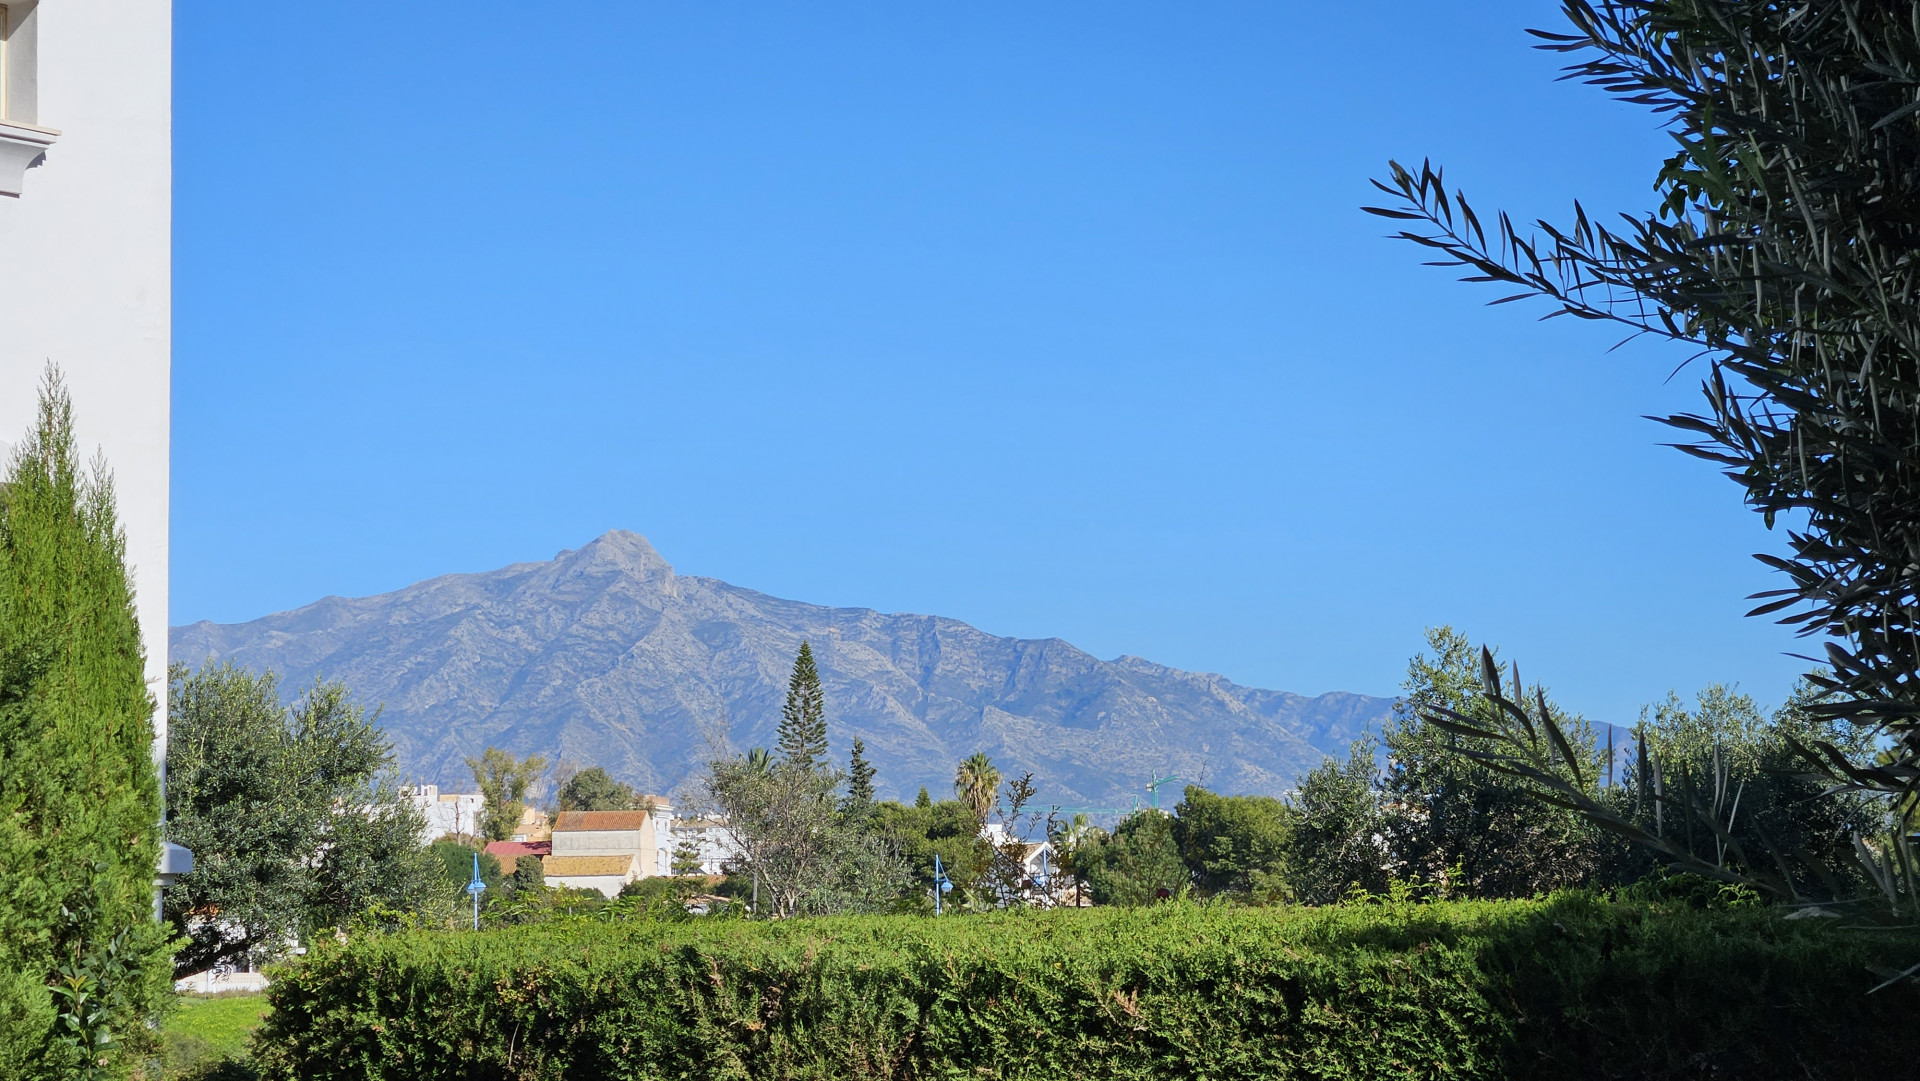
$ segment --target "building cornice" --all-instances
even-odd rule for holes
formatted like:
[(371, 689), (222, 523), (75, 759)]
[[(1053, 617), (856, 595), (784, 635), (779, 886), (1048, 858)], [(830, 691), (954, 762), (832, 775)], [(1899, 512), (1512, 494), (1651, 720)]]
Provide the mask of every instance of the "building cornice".
[(57, 139), (61, 133), (57, 130), (11, 121), (0, 120), (0, 194), (18, 197), (23, 193), (25, 171), (39, 162), (46, 151)]

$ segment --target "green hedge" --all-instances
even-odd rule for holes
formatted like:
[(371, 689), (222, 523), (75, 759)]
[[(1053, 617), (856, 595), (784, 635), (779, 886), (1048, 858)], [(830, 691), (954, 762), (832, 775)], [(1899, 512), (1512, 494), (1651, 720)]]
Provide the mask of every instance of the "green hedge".
[(1545, 901), (1266, 909), (1171, 906), (950, 918), (852, 917), (767, 924), (709, 921), (670, 925), (567, 922), (478, 934), (412, 933), (325, 947), (278, 972), (255, 1055), (266, 1077), (287, 1079), (682, 1078), (1590, 1078), (1910, 1076), (1920, 1053), (1920, 989), (1909, 981), (1868, 996), (1883, 970), (1920, 961), (1920, 935), (1841, 928), (1758, 909), (1714, 912), (1610, 902), (1573, 894)]

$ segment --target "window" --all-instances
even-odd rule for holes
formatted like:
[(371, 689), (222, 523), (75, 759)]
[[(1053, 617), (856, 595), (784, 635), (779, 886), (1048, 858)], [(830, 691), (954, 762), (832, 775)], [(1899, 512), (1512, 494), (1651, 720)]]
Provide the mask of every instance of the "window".
[(5, 0), (0, 3), (0, 195), (18, 196), (22, 192), (25, 171), (40, 161), (59, 133), (39, 126), (38, 107), (37, 0)]
[(35, 46), (37, 35), (36, 3), (10, 0), (0, 6), (0, 121), (33, 125), (37, 118)]

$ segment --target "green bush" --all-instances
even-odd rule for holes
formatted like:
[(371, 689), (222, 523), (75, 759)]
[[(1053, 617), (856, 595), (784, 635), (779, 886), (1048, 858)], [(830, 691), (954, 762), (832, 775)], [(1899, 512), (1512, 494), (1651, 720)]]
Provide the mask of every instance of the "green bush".
[(1868, 996), (1880, 967), (1910, 964), (1920, 952), (1920, 934), (1831, 927), (1840, 921), (1786, 921), (1774, 910), (1608, 902), (1573, 893), (1545, 901), (1351, 905), (1319, 909), (1168, 905), (1133, 910), (1021, 911), (949, 919), (877, 916), (788, 921), (601, 924), (576, 920), (482, 934), (412, 933), (327, 945), (276, 972), (272, 1013), (256, 1040), (255, 1059), (266, 1079), (330, 1079), (998, 1077), (1002, 1078), (1837, 1077), (1904, 1076), (1920, 1051), (1920, 988), (1905, 982)]
[(41, 394), (37, 422), (0, 471), (0, 1076), (12, 1081), (122, 1076), (157, 1044), (144, 1023), (168, 993), (172, 949), (167, 930), (152, 919), (153, 885), (159, 852), (160, 788), (152, 754), (154, 701), (145, 683), (145, 661), (109, 475), (83, 467), (69, 397), (51, 371)]

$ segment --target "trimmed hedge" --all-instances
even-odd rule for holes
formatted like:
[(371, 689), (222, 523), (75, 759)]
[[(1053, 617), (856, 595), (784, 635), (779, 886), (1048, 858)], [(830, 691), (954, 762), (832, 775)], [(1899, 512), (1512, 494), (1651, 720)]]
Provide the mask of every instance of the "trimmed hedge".
[(618, 925), (575, 921), (482, 933), (412, 933), (325, 947), (278, 971), (255, 1055), (265, 1077), (281, 1079), (788, 1078), (1837, 1078), (1908, 1075), (1920, 1055), (1920, 989), (1909, 981), (1868, 996), (1881, 971), (1920, 961), (1920, 935), (1831, 927), (1839, 921), (1787, 921), (1764, 909), (1711, 912), (1564, 895), (1544, 901), (1253, 909), (1183, 905), (948, 918), (854, 917), (757, 924), (721, 921)]

